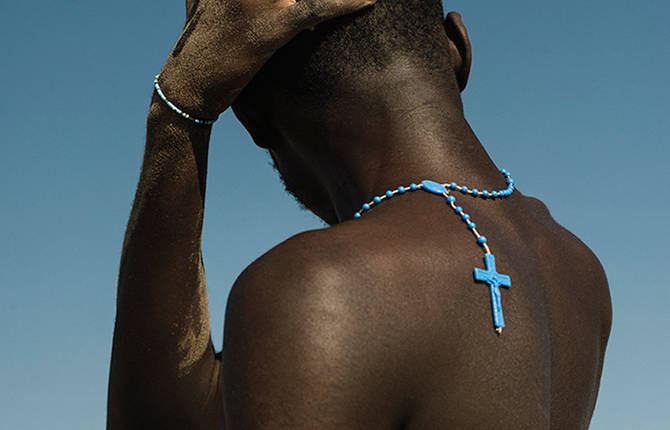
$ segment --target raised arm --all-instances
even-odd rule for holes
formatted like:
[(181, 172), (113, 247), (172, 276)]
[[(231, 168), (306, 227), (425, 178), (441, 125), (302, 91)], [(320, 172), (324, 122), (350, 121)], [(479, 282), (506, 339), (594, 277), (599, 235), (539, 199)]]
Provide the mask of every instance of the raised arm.
[[(166, 429), (216, 429), (223, 423), (223, 409), (220, 362), (217, 358), (211, 340), (205, 280), (201, 250), (201, 237), (204, 208), (208, 148), (211, 126), (197, 124), (179, 116), (154, 93), (147, 122), (147, 137), (141, 174), (123, 245), (118, 284), (117, 309), (110, 374), (107, 429), (157, 428)], [(189, 20), (162, 70), (159, 82), (167, 98), (184, 111), (203, 119), (214, 118), (224, 111), (270, 56), (297, 33), (326, 19), (354, 11), (371, 4), (371, 0), (279, 0), (188, 0)]]

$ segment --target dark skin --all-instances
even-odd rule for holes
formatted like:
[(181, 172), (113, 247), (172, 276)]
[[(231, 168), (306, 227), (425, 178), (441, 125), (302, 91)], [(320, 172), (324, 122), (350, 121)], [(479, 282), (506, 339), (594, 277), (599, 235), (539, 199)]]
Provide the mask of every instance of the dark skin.
[[(358, 220), (350, 219), (362, 202), (397, 186), (427, 178), (475, 185), (480, 189), (502, 189), (504, 180), (464, 119), (457, 92), (466, 86), (472, 51), (459, 14), (450, 13), (445, 20), (445, 54), (451, 58), (453, 87), (432, 87), (409, 63), (399, 59), (375, 85), (365, 83), (373, 96), (354, 104), (355, 90), (342, 96), (342, 106), (334, 106), (327, 127), (311, 127), (273, 106), (265, 119), (283, 139), (262, 140), (269, 133), (253, 133), (258, 144), (269, 149), (283, 175), (292, 182), (307, 177), (316, 185), (304, 188), (309, 208), (332, 226), (299, 234), (276, 246), (251, 264), (236, 280), (227, 304), (223, 352), (216, 354), (211, 342), (201, 242), (210, 127), (194, 124), (178, 116), (154, 95), (148, 119), (147, 142), (140, 180), (123, 246), (109, 390), (108, 428), (215, 429), (225, 422), (225, 429), (586, 429), (595, 403), (612, 316), (606, 277), (596, 257), (581, 241), (554, 221), (542, 203), (517, 191), (505, 200), (487, 200), (456, 196), (488, 238), (500, 272), (511, 275), (513, 288), (501, 292), (507, 327), (499, 336), (492, 327), (488, 287), (473, 281), (472, 267), (483, 267), (482, 253), (470, 233), (439, 197), (420, 191), (385, 201)], [(213, 117), (227, 108), (271, 54), (297, 33), (324, 20), (365, 7), (365, 3), (322, 2), (315, 13), (278, 13), (296, 5), (247, 2), (243, 13), (226, 3), (203, 0), (186, 4), (191, 18), (200, 12), (197, 25), (186, 31), (161, 73), (161, 86), (177, 105), (199, 117)], [(215, 36), (227, 47), (226, 55), (196, 55), (198, 44)], [(309, 146), (335, 128), (347, 129), (346, 139), (328, 135), (326, 146), (317, 150)]]

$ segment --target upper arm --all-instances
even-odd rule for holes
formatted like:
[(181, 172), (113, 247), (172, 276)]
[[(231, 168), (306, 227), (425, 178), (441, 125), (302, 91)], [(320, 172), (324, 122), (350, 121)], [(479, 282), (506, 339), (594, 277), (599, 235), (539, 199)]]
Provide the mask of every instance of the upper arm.
[(304, 429), (308, 428), (331, 429), (382, 428), (390, 415), (384, 397), (391, 384), (377, 361), (377, 351), (370, 348), (369, 335), (361, 322), (356, 300), (352, 299), (346, 275), (329, 265), (323, 265), (306, 253), (286, 251), (276, 256), (263, 257), (242, 274), (232, 289), (227, 305), (224, 340), (223, 370), (226, 429)]

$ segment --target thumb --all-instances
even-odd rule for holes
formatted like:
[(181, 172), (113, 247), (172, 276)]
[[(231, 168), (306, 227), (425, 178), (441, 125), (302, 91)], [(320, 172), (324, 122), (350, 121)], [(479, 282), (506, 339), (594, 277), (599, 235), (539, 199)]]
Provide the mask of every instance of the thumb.
[(318, 23), (357, 11), (372, 5), (377, 1), (375, 0), (300, 0), (280, 10), (278, 18), (288, 37), (292, 37), (303, 30), (309, 28), (313, 28)]
[(199, 0), (186, 0), (185, 2), (186, 14), (186, 22), (188, 22), (191, 18), (197, 7), (199, 2)]

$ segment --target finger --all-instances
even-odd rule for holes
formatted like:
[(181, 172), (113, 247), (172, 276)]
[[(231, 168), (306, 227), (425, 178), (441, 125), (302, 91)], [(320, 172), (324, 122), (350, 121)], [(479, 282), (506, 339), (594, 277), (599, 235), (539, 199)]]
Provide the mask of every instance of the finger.
[(198, 4), (199, 0), (186, 0), (185, 4), (186, 12), (186, 21), (187, 23), (192, 16)]
[(375, 4), (376, 0), (300, 0), (295, 3), (282, 9), (279, 14), (279, 19), (285, 30), (287, 35), (291, 36), (296, 34), (305, 29), (312, 29), (318, 23), (357, 11)]

